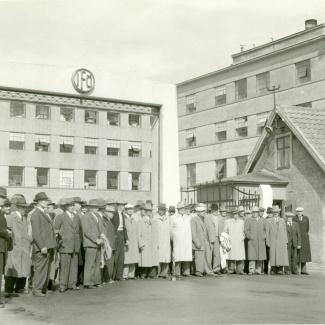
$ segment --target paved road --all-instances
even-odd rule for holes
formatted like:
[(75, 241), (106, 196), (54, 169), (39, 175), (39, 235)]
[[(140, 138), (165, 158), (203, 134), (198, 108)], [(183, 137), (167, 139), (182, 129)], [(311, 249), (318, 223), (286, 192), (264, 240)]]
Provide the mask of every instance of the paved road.
[[(131, 280), (110, 285), (94, 290), (80, 290), (80, 292), (54, 293), (48, 294), (46, 298), (38, 298), (28, 295), (13, 299), (7, 305), (5, 310), (0, 310), (1, 324), (38, 324), (50, 323), (55, 324), (89, 324), (94, 325), (107, 323), (112, 324), (202, 324), (225, 323), (325, 323), (325, 286), (324, 275), (320, 273), (315, 273), (310, 276), (223, 276), (219, 278), (200, 278), (192, 277), (185, 280), (175, 282), (157, 279), (153, 280)], [(12, 314), (13, 309), (17, 314)]]

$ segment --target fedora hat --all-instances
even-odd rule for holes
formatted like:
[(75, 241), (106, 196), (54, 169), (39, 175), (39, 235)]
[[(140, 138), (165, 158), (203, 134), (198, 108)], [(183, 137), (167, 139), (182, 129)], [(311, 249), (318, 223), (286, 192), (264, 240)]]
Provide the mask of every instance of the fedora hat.
[(98, 201), (98, 206), (101, 208), (105, 208), (107, 204), (106, 200), (102, 199), (104, 198), (100, 198), (96, 201)]
[(65, 198), (67, 199), (62, 199), (62, 202), (61, 200), (60, 205), (65, 206), (75, 205), (74, 204), (75, 202), (73, 198)]
[(1, 187), (0, 188), (0, 197), (5, 198), (7, 197), (7, 192), (5, 188)]
[(221, 206), (219, 210), (221, 212), (227, 212), (227, 211), (226, 207), (222, 206)]
[(287, 217), (294, 217), (295, 215), (291, 212), (286, 212), (285, 215)]
[(43, 200), (47, 200), (49, 199), (45, 193), (46, 192), (41, 192), (36, 194), (34, 199), (33, 199), (35, 202)]
[(168, 211), (169, 212), (176, 212), (175, 207), (176, 206), (169, 206)]
[(158, 208), (158, 210), (167, 210), (166, 204), (164, 203), (159, 203)]
[(263, 207), (259, 207), (259, 212), (264, 212), (266, 209)]
[(129, 203), (125, 205), (125, 209), (132, 209), (135, 207), (131, 204)]
[(11, 204), (10, 200), (7, 198), (6, 198), (2, 205), (5, 206), (10, 206)]
[(12, 203), (16, 205), (17, 206), (25, 207), (29, 207), (29, 204), (27, 204), (26, 199), (21, 197), (17, 197), (17, 199), (16, 197)]
[(277, 205), (272, 207), (272, 212), (280, 212), (281, 210)]
[(269, 207), (267, 208), (267, 212), (265, 213), (270, 214), (272, 213), (272, 209), (273, 208)]
[(296, 212), (303, 212), (304, 210), (304, 208), (302, 207), (297, 207), (296, 210)]
[(195, 209), (195, 211), (200, 212), (206, 211), (207, 208), (205, 204), (203, 203), (199, 203)]
[(144, 205), (144, 201), (142, 200), (137, 200), (135, 207), (138, 207), (142, 205), (143, 203)]
[(82, 201), (80, 197), (73, 197), (73, 201), (76, 203), (78, 203), (82, 204), (83, 201)]
[(144, 210), (148, 210), (152, 211), (152, 207), (151, 204), (146, 203), (144, 206)]
[(90, 199), (88, 205), (88, 207), (91, 207), (89, 208), (94, 207), (99, 207), (99, 204), (97, 199)]
[(239, 212), (237, 208), (233, 207), (232, 209), (231, 207), (230, 213), (233, 214), (237, 214)]
[(153, 204), (151, 200), (146, 200), (146, 204), (154, 205)]
[(210, 209), (215, 211), (216, 210), (220, 209), (219, 208), (219, 207), (218, 203), (213, 203), (212, 202), (211, 207)]
[(106, 205), (106, 211), (111, 212), (112, 212), (112, 213), (116, 211), (115, 208), (109, 205)]
[(250, 209), (246, 209), (245, 212), (245, 214), (251, 214), (252, 212)]
[(123, 206), (127, 205), (127, 202), (126, 202), (122, 200), (117, 200), (116, 203), (118, 205), (125, 205)]
[[(259, 208), (255, 206), (252, 208), (252, 212), (257, 212), (261, 211), (260, 208)], [(263, 211), (266, 209), (262, 210)]]
[(238, 208), (238, 212), (245, 211), (244, 207), (243, 206), (239, 206)]
[(185, 208), (185, 204), (182, 202), (178, 202), (177, 205), (177, 209), (181, 209)]
[(116, 205), (117, 202), (113, 199), (107, 199), (106, 202), (107, 205)]

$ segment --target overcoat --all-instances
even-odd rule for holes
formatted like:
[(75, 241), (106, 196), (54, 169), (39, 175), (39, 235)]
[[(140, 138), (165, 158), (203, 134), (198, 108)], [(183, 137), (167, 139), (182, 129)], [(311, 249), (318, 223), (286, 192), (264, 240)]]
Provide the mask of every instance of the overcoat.
[(94, 215), (91, 211), (88, 211), (82, 218), (81, 222), (82, 226), (83, 236), (83, 247), (88, 248), (86, 247), (93, 248), (98, 248), (98, 246), (95, 241), (99, 238), (102, 233), (102, 218), (99, 216), (97, 216), (97, 221)]
[(140, 251), (139, 258), (139, 267), (147, 267), (158, 266), (159, 262), (158, 249), (158, 241), (157, 220), (153, 218), (149, 220), (145, 217), (144, 217), (138, 221), (137, 226), (137, 231), (138, 245), (139, 249), (143, 247)]
[(171, 238), (173, 242), (173, 262), (184, 262), (188, 261), (188, 262), (192, 261), (192, 241), (190, 217), (186, 215), (182, 215), (176, 212), (171, 218)]
[(297, 222), (299, 226), (300, 230), (301, 240), (301, 248), (298, 254), (298, 263), (312, 262), (311, 254), (311, 250), (309, 236), (309, 219), (308, 217), (303, 215), (302, 217), (302, 221), (299, 220), (298, 216), (293, 217), (293, 221)]
[(7, 221), (4, 215), (4, 211), (0, 211), (0, 253), (6, 253), (7, 251), (7, 240), (9, 237), (9, 235), (7, 229)]
[(55, 218), (54, 227), (58, 232), (60, 236), (59, 243), (59, 248), (58, 246), (59, 253), (79, 253), (82, 238), (81, 223), (80, 219), (78, 214), (74, 214), (73, 221), (67, 213), (68, 212), (64, 212)]
[(28, 223), (27, 218), (23, 216), (20, 218), (16, 211), (10, 214), (7, 218), (7, 226), (12, 229), (13, 249), (12, 251), (8, 252), (8, 257), (5, 269), (5, 275), (20, 278), (30, 277), (30, 268), (31, 264), (30, 253), (30, 249), (31, 245), (29, 236), (28, 235)]
[(274, 217), (272, 217), (266, 221), (266, 243), (270, 248), (269, 258), (271, 266), (289, 266), (288, 260), (287, 245), (288, 241), (287, 236), (286, 225), (284, 220), (278, 217), (278, 225)]
[(163, 216), (158, 215), (157, 218), (158, 239), (159, 253), (159, 262), (162, 263), (170, 263), (171, 261), (171, 248), (170, 227), (170, 217), (165, 215)]
[(222, 231), (223, 233), (224, 225), (224, 219), (221, 215), (215, 216), (211, 214), (207, 214), (204, 220), (207, 226), (209, 236), (209, 240), (210, 242), (214, 242), (216, 237), (220, 238)]
[(135, 219), (131, 216), (124, 214), (124, 221), (127, 234), (129, 242), (129, 244), (125, 246), (125, 251), (124, 264), (133, 264), (138, 263), (139, 259), (139, 251), (137, 233), (137, 224)]
[(244, 227), (244, 221), (241, 219), (230, 218), (225, 220), (224, 227), (224, 231), (228, 234), (231, 245), (231, 249), (229, 252), (229, 260), (243, 260), (245, 259), (244, 238), (245, 240)]
[(205, 249), (207, 241), (208, 241), (208, 230), (205, 223), (204, 224), (204, 219), (202, 220), (200, 216), (197, 216), (191, 219), (192, 246), (192, 250), (199, 250), (201, 251)]
[(102, 229), (104, 234), (108, 240), (111, 248), (113, 250), (117, 249), (116, 248), (116, 231), (113, 224), (112, 224), (111, 220), (104, 215), (102, 220), (103, 222), (103, 227)]
[(298, 247), (296, 246), (301, 246), (301, 239), (300, 230), (299, 226), (297, 222), (292, 221), (292, 225), (291, 228), (288, 224), (288, 221), (286, 224), (287, 236), (289, 244), (291, 242), (292, 242), (292, 246), (296, 248)]
[(260, 217), (254, 218), (255, 217), (250, 217), (246, 219), (244, 229), (245, 227), (245, 235), (248, 241), (247, 246), (248, 260), (254, 261), (255, 260), (261, 261), (262, 260), (266, 260), (266, 220)]

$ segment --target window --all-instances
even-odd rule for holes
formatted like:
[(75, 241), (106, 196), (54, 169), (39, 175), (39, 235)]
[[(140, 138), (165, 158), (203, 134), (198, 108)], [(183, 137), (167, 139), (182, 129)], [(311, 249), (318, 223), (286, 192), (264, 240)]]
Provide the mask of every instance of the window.
[(85, 110), (85, 123), (96, 124), (97, 122), (97, 111), (91, 110)]
[(197, 95), (193, 94), (186, 97), (186, 107), (187, 113), (192, 113), (196, 111), (196, 96)]
[(266, 73), (263, 73), (256, 75), (256, 91), (257, 95), (262, 95), (268, 93), (268, 89), (270, 85), (270, 76), (269, 72), (264, 72)]
[(140, 176), (141, 174), (137, 172), (131, 172), (129, 173), (128, 184), (128, 189), (131, 190), (140, 190), (141, 188), (140, 180)]
[(187, 186), (195, 185), (196, 183), (196, 165), (195, 163), (193, 164), (188, 164), (186, 165), (187, 169)]
[(18, 133), (10, 132), (10, 136), (9, 149), (18, 150), (24, 150), (25, 140), (25, 134), (23, 133)]
[(97, 171), (95, 170), (85, 170), (84, 175), (84, 188), (97, 188)]
[(216, 142), (226, 141), (227, 139), (226, 122), (220, 122), (215, 124), (216, 129), (215, 130)]
[(295, 105), (295, 106), (302, 107), (307, 107), (312, 108), (312, 102), (307, 102), (303, 103)]
[(113, 126), (119, 126), (119, 113), (107, 112), (107, 124)]
[(196, 129), (194, 128), (192, 129), (190, 129), (186, 130), (186, 147), (188, 148), (195, 147), (196, 145)]
[(17, 117), (24, 118), (26, 117), (25, 112), (25, 104), (21, 103), (10, 102), (10, 116), (13, 117)]
[(267, 122), (267, 120), (269, 116), (270, 112), (265, 112), (263, 113), (257, 114), (257, 133), (259, 136), (262, 132)]
[(118, 140), (107, 140), (107, 155), (114, 156), (119, 156), (120, 146), (120, 141)]
[(49, 183), (49, 169), (45, 168), (35, 168), (35, 183), (37, 187), (48, 187)]
[(277, 139), (277, 167), (280, 168), (285, 168), (290, 167), (290, 135), (288, 135), (278, 138)]
[(215, 104), (216, 106), (221, 105), (226, 103), (226, 85), (222, 85), (215, 88), (216, 92), (215, 97)]
[(150, 118), (150, 126), (152, 127), (155, 123), (158, 117), (159, 116), (155, 116), (151, 115)]
[(248, 161), (248, 156), (242, 156), (240, 157), (236, 157), (237, 167), (237, 175), (241, 175), (243, 172), (245, 168)]
[(97, 154), (98, 144), (98, 139), (89, 138), (85, 138), (85, 154), (92, 154), (96, 155)]
[(73, 108), (65, 107), (61, 107), (60, 110), (60, 120), (62, 121), (69, 122), (73, 122), (74, 120), (74, 110)]
[(241, 100), (247, 98), (247, 79), (245, 78), (246, 79), (242, 79), (235, 82), (235, 86), (236, 100)]
[(310, 60), (305, 60), (295, 64), (296, 68), (296, 83), (299, 84), (300, 84), (311, 81), (311, 65)]
[(141, 142), (129, 142), (129, 157), (141, 157)]
[(36, 105), (36, 119), (50, 119), (50, 107), (48, 106), (40, 105)]
[(50, 136), (48, 135), (42, 135), (36, 134), (35, 137), (35, 151), (49, 151), (50, 140)]
[(247, 121), (247, 117), (242, 117), (244, 118), (239, 118), (235, 120), (236, 126), (236, 138), (240, 138), (247, 137), (248, 133)]
[(119, 189), (119, 172), (115, 171), (108, 171), (107, 174), (107, 189)]
[(74, 138), (72, 137), (61, 136), (60, 139), (60, 152), (65, 153), (71, 153), (73, 152), (74, 142)]
[(23, 186), (24, 184), (24, 169), (23, 167), (19, 167), (9, 166), (9, 186)]
[(128, 118), (129, 122), (129, 126), (139, 128), (140, 126), (140, 115), (133, 114), (129, 114)]
[(226, 159), (219, 159), (221, 160), (216, 160), (216, 179), (218, 179), (218, 175), (222, 174), (222, 178), (228, 177), (227, 176)]
[(65, 169), (60, 169), (59, 186), (62, 188), (73, 188), (74, 184), (74, 172), (73, 170)]

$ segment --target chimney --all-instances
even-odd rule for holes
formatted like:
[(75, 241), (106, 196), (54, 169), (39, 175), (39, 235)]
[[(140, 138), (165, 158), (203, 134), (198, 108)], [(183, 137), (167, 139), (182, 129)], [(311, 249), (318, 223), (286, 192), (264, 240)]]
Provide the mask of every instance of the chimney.
[(305, 21), (305, 29), (307, 30), (313, 28), (317, 26), (317, 20), (315, 19), (309, 19)]

